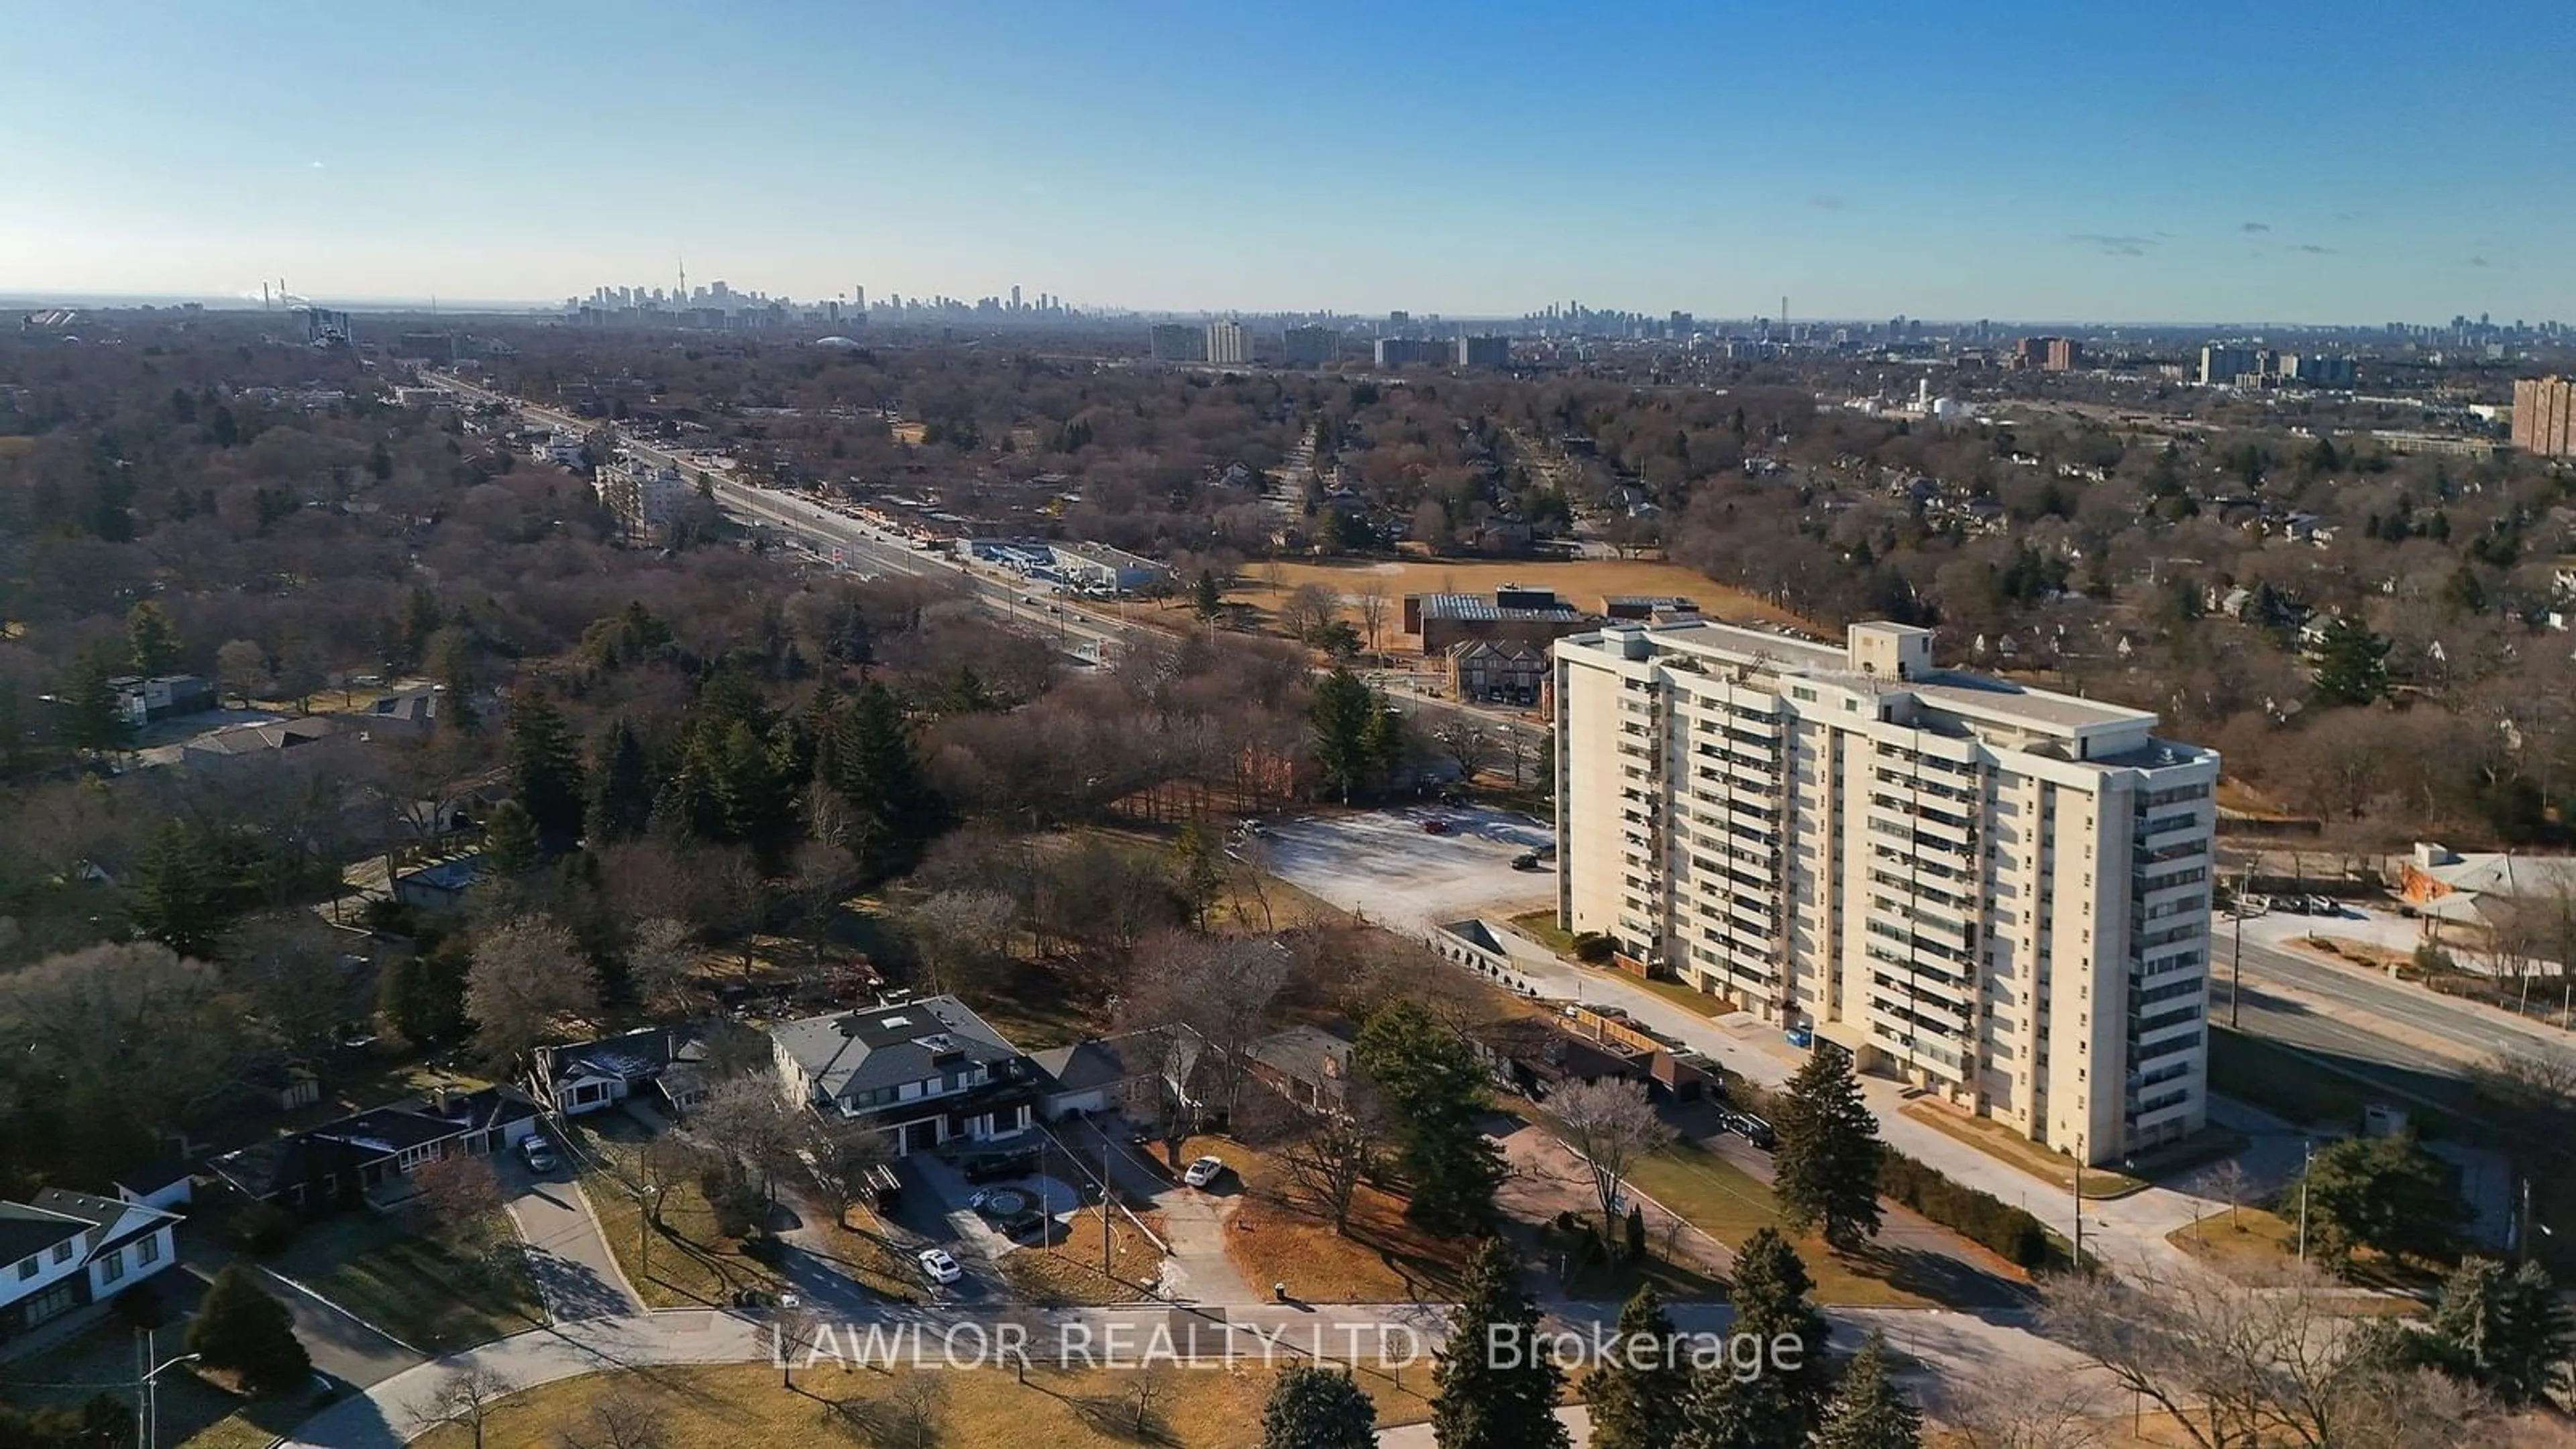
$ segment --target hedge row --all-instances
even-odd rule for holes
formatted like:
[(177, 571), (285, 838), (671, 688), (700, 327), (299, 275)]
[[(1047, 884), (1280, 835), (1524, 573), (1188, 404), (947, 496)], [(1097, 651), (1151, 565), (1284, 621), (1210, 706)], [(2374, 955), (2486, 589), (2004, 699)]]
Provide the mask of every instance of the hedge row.
[(2064, 1251), (2050, 1239), (2039, 1220), (2022, 1208), (2005, 1203), (1990, 1194), (1958, 1182), (1891, 1148), (1884, 1152), (1880, 1181), (1882, 1195), (1991, 1249), (2022, 1268), (2034, 1270), (2063, 1263)]

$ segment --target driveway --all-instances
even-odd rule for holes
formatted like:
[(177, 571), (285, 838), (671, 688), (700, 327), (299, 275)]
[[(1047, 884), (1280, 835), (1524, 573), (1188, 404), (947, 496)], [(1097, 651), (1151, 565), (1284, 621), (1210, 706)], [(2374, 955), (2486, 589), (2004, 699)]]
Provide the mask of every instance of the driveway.
[(596, 1214), (566, 1161), (559, 1155), (556, 1166), (541, 1173), (532, 1171), (515, 1151), (493, 1158), (504, 1188), (506, 1209), (525, 1244), (530, 1271), (554, 1323), (640, 1312), (643, 1306), (603, 1236)]
[(1128, 1133), (1112, 1119), (1094, 1119), (1084, 1128), (1070, 1129), (1088, 1138), (1084, 1145), (1105, 1157), (1111, 1182), (1132, 1201), (1150, 1202), (1161, 1215), (1168, 1252), (1157, 1296), (1176, 1302), (1235, 1304), (1269, 1301), (1268, 1291), (1255, 1292), (1224, 1251), (1240, 1178), (1229, 1172), (1214, 1192), (1191, 1189), (1167, 1176), (1156, 1165), (1127, 1144)]

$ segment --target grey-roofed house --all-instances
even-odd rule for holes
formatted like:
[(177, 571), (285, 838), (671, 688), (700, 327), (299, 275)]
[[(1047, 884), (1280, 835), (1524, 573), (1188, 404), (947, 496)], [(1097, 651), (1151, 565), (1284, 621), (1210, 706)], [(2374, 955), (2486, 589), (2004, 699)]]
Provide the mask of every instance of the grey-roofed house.
[(549, 1048), (538, 1054), (535, 1075), (539, 1095), (564, 1116), (603, 1110), (650, 1091), (672, 1110), (684, 1112), (703, 1101), (711, 1083), (708, 1075), (709, 1045), (705, 1029), (695, 1025), (649, 1027), (596, 1041)]
[(953, 1139), (982, 1140), (1013, 1135), (1031, 1128), (1044, 1079), (1030, 1059), (955, 997), (942, 995), (908, 1000), (886, 1000), (873, 1006), (781, 1023), (769, 1028), (776, 1065), (789, 1100), (882, 1129), (896, 1155), (929, 1150)]
[(176, 1258), (171, 1234), (179, 1215), (144, 1203), (48, 1188), (26, 1201), (0, 1201), (0, 1344), (92, 1303), (101, 1302), (168, 1267)]
[(1272, 1087), (1300, 1107), (1311, 1111), (1338, 1113), (1346, 1109), (1352, 1074), (1352, 1042), (1314, 1026), (1294, 1026), (1252, 1042), (1245, 1050), (1250, 1075)]
[(1031, 1060), (1046, 1077), (1045, 1114), (1051, 1119), (1077, 1112), (1092, 1113), (1124, 1109), (1141, 1093), (1150, 1092), (1162, 1058), (1161, 1044), (1152, 1033), (1133, 1032), (1102, 1039), (1091, 1039), (1030, 1054)]
[(534, 1100), (511, 1088), (488, 1087), (472, 1091), (437, 1089), (420, 1098), (364, 1112), (219, 1156), (208, 1165), (216, 1176), (249, 1197), (308, 1212), (360, 1203), (379, 1210), (397, 1206), (415, 1193), (407, 1178), (415, 1168), (457, 1153), (482, 1157), (520, 1143), (535, 1131), (542, 1110)]

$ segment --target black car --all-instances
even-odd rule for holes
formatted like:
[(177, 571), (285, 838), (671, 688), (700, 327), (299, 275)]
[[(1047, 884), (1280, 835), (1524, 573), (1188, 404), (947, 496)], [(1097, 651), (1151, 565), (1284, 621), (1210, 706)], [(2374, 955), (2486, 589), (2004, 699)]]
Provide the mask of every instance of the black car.
[(1043, 1241), (1053, 1225), (1053, 1219), (1047, 1212), (1028, 1208), (1001, 1223), (1001, 1232), (1015, 1240), (1035, 1238)]
[(1743, 1137), (1756, 1148), (1766, 1152), (1776, 1148), (1776, 1133), (1767, 1121), (1751, 1113), (1730, 1111), (1721, 1115), (1721, 1124), (1725, 1129)]
[(963, 1165), (964, 1178), (973, 1185), (1033, 1175), (1039, 1168), (1039, 1154), (1033, 1150), (983, 1155), (970, 1159)]

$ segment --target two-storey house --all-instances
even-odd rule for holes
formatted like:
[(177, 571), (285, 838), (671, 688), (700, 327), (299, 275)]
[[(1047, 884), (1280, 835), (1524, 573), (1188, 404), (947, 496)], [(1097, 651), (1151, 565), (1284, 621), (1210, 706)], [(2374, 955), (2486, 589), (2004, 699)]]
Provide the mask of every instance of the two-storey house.
[(92, 1303), (102, 1302), (168, 1267), (176, 1255), (171, 1234), (179, 1215), (143, 1203), (49, 1188), (25, 1202), (0, 1201), (0, 1344)]
[(952, 995), (887, 1001), (874, 1006), (781, 1023), (769, 1029), (783, 1091), (796, 1104), (881, 1128), (896, 1155), (933, 1149), (952, 1139), (985, 1140), (1029, 1130), (1045, 1082), (1041, 1074), (1024, 1054)]

